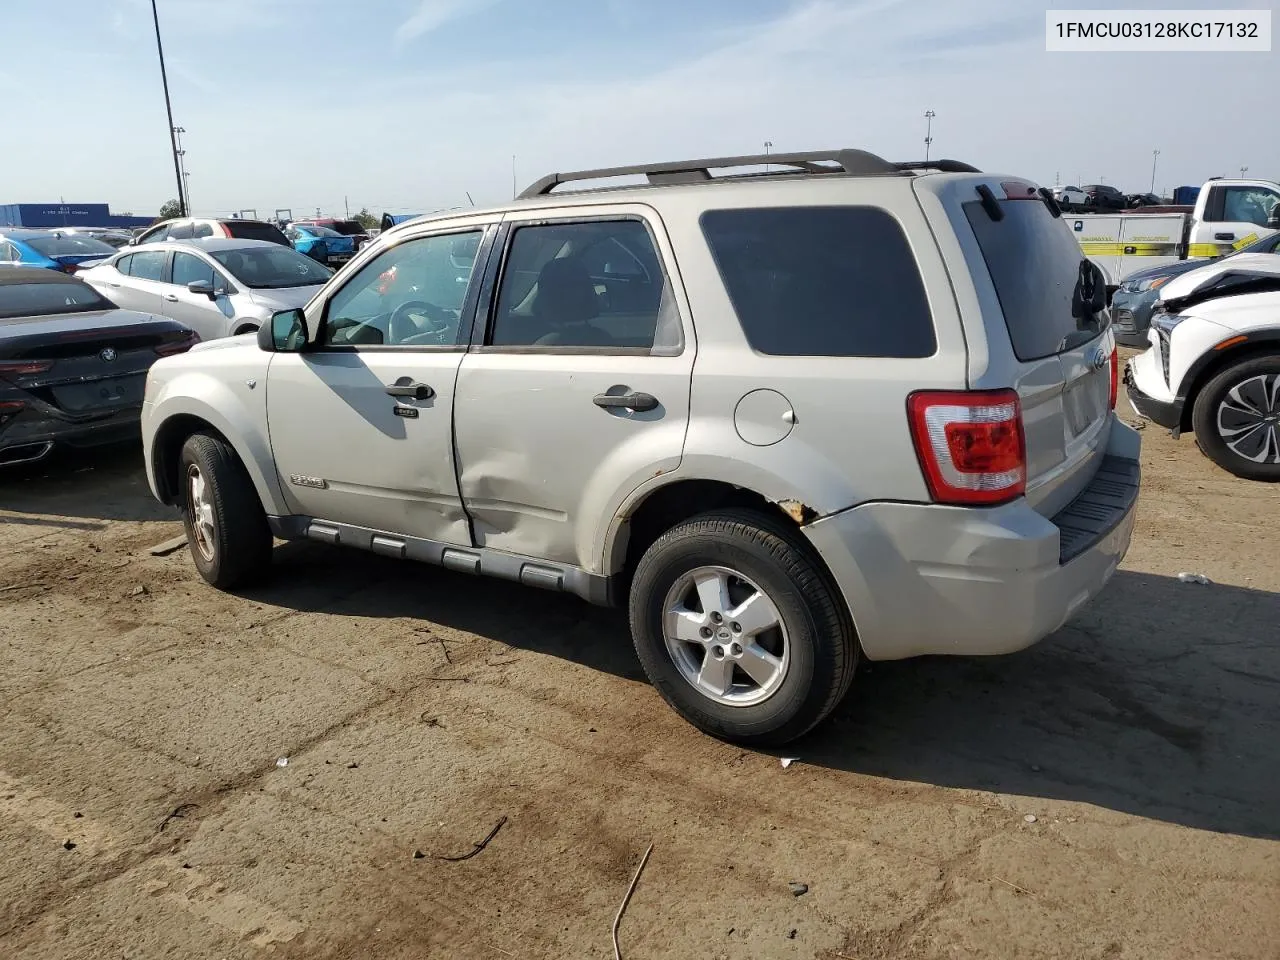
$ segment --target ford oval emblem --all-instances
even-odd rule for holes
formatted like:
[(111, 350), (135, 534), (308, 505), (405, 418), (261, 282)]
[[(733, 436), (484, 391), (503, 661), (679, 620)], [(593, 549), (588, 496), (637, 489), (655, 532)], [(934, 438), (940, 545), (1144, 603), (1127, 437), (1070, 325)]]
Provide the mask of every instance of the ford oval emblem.
[(1106, 366), (1109, 361), (1109, 356), (1100, 346), (1094, 352), (1090, 359), (1091, 364), (1094, 369), (1100, 369)]
[(113, 362), (117, 357), (117, 351), (113, 348), (108, 346), (101, 350), (99, 354), (100, 359), (106, 362)]

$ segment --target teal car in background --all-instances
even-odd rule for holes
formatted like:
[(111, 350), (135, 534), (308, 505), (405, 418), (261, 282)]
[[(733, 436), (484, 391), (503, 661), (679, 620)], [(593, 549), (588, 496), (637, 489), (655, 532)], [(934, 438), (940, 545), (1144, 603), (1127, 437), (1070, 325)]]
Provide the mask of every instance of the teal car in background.
[(355, 250), (354, 239), (325, 226), (303, 223), (291, 223), (283, 231), (295, 250), (321, 263), (336, 269), (353, 257)]

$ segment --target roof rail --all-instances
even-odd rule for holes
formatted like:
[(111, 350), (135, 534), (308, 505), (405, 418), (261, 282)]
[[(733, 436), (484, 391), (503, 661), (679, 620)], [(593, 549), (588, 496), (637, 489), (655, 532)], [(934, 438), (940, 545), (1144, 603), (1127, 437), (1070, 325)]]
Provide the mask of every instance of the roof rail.
[(547, 195), (563, 183), (639, 175), (646, 176), (651, 185), (687, 183), (711, 180), (711, 170), (739, 167), (764, 165), (793, 168), (795, 172), (814, 173), (841, 173), (861, 175), (885, 175), (908, 172), (913, 169), (929, 168), (952, 172), (978, 172), (975, 168), (957, 161), (941, 160), (924, 163), (893, 163), (866, 151), (855, 149), (840, 149), (786, 154), (763, 154), (638, 165), (549, 174), (529, 186), (518, 196), (522, 199)]

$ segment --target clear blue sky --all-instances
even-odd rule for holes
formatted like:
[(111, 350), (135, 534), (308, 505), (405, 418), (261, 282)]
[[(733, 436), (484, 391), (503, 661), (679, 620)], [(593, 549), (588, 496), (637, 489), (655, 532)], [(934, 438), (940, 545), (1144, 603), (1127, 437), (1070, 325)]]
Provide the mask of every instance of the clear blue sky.
[[(934, 153), (1050, 183), (1100, 180), (1136, 191), (1150, 186), (1152, 148), (1162, 149), (1156, 187), (1193, 183), (1249, 165), (1251, 176), (1280, 177), (1280, 125), (1277, 121), (1279, 54), (1049, 54), (1044, 51), (1044, 4), (1016, 0), (158, 0), (176, 122), (185, 127), (193, 206), (203, 214), (246, 208), (341, 212), (345, 195), (354, 209), (416, 211), (509, 198), (513, 153), (521, 186), (550, 170), (762, 150), (765, 139), (778, 151), (857, 145), (899, 160), (921, 156), (925, 109), (934, 109)], [(151, 213), (176, 193), (148, 0), (4, 0), (0, 25), (0, 202), (107, 201), (118, 211)], [(1175, 5), (1128, 0), (1125, 7)], [(1076, 7), (1119, 7), (1096, 0)]]

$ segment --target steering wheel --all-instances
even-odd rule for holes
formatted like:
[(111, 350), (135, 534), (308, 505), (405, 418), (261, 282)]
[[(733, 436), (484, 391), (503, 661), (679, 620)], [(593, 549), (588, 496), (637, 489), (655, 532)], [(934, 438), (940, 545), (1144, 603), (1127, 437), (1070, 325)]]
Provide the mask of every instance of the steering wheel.
[[(424, 343), (443, 343), (456, 319), (449, 312), (438, 306), (422, 300), (411, 300), (403, 303), (394, 310), (388, 322), (387, 342), (391, 344)], [(427, 323), (419, 323), (415, 317), (422, 317)]]

